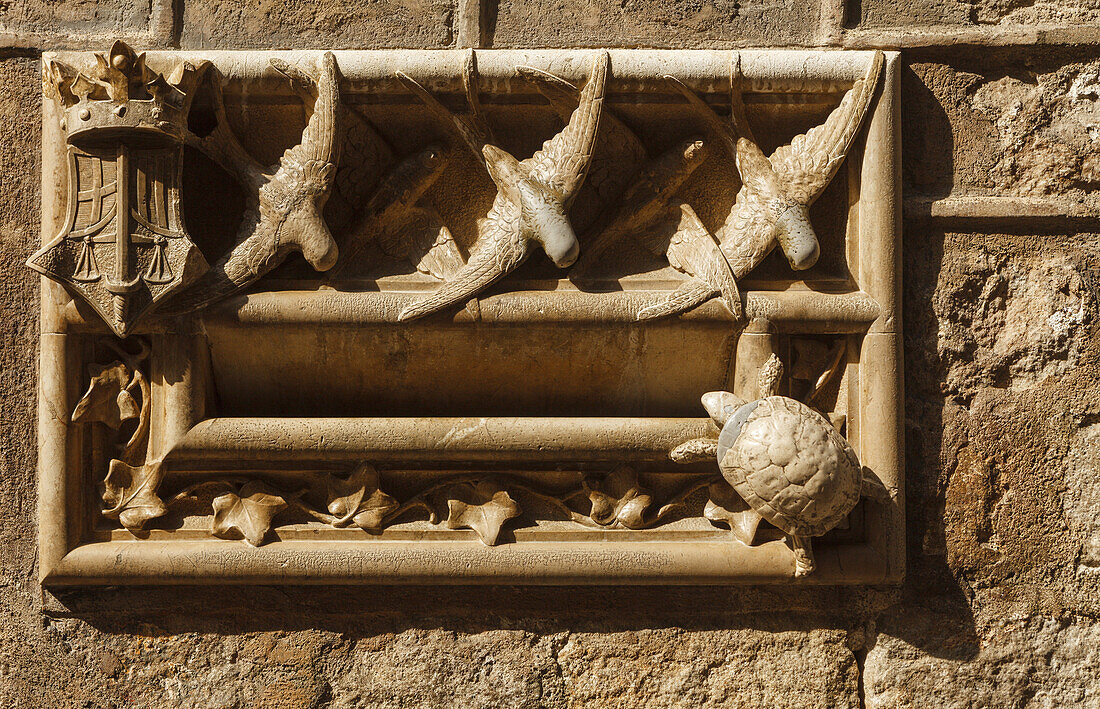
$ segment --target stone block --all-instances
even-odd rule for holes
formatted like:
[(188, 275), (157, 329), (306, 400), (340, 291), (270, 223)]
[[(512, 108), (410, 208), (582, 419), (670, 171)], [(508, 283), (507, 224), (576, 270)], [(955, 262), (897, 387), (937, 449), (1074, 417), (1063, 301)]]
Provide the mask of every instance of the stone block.
[(945, 189), (957, 194), (976, 194), (1028, 198), (1066, 197), (1094, 206), (1100, 182), (1100, 167), (1095, 148), (1100, 130), (1100, 61), (1061, 63), (1037, 56), (1033, 61), (991, 64), (978, 58), (953, 64), (911, 63), (912, 75), (905, 77), (907, 110), (903, 114), (907, 182), (918, 191), (942, 196)]
[(765, 618), (755, 618), (753, 627), (690, 632), (673, 628), (649, 629), (605, 634), (588, 633), (569, 636), (558, 654), (569, 707), (666, 707), (699, 708), (745, 706), (858, 708), (858, 670), (855, 655), (846, 645), (843, 631), (814, 628), (810, 625), (786, 628)]
[(56, 36), (71, 34), (86, 34), (98, 36), (111, 33), (133, 33), (147, 29), (151, 18), (151, 3), (134, 0), (75, 0), (66, 2), (2, 0), (0, 4), (0, 33), (40, 33)]
[(1074, 0), (1070, 2), (1032, 2), (1028, 0), (982, 0), (973, 3), (948, 0), (933, 3), (910, 0), (856, 0), (850, 6), (849, 12), (859, 18), (860, 27), (869, 28), (926, 25), (972, 26), (993, 25), (1062, 24), (1095, 23), (1100, 17), (1100, 6), (1093, 0)]
[(453, 44), (452, 26), (455, 9), (453, 0), (376, 0), (369, 2), (357, 2), (353, 0), (307, 0), (300, 2), (228, 0), (188, 0), (184, 2), (182, 48), (262, 48), (269, 49), (416, 48), (443, 48)]
[(594, 46), (680, 48), (684, 47), (779, 46), (806, 44), (815, 36), (820, 13), (818, 4), (781, 0), (770, 2), (762, 0), (719, 0), (715, 2), (653, 2), (645, 0), (565, 0), (558, 2), (543, 0), (501, 0), (489, 25), (491, 41), (493, 47), (583, 47)]
[(983, 629), (977, 638), (968, 638), (941, 613), (927, 610), (924, 614), (904, 614), (894, 619), (868, 652), (864, 667), (864, 685), (867, 709), (903, 709), (934, 706), (949, 709), (968, 707), (1025, 707), (1030, 708), (1091, 707), (1100, 705), (1100, 643), (1100, 626), (1084, 618), (1059, 618), (1047, 616), (1002, 619)]

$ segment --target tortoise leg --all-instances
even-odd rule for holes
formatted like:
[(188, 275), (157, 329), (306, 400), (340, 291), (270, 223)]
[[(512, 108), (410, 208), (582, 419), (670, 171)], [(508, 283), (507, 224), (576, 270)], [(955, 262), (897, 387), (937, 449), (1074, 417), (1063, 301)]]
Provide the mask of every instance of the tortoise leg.
[(680, 444), (669, 453), (669, 457), (675, 462), (683, 464), (701, 462), (716, 461), (718, 446), (717, 440), (707, 439), (693, 439)]
[(874, 473), (864, 466), (862, 470), (863, 477), (862, 481), (861, 496), (870, 498), (880, 503), (887, 504), (891, 503), (891, 496), (887, 489)]
[(795, 558), (795, 569), (794, 574), (795, 578), (801, 578), (806, 576), (814, 571), (815, 563), (810, 538), (799, 535), (792, 535), (790, 537)]
[(730, 518), (730, 523), (731, 529), (736, 537), (738, 539), (745, 544), (751, 546), (754, 540), (757, 529), (762, 519), (761, 515), (753, 510), (749, 509), (738, 513)]

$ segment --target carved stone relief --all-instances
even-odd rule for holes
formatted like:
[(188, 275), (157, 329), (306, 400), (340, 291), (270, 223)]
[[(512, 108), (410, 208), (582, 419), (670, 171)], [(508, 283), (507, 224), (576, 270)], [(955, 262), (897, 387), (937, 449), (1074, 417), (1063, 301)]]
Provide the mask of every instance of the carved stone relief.
[(277, 580), (591, 583), (888, 582), (903, 573), (899, 367), (896, 56), (875, 52), (719, 52), (615, 50), (138, 53), (118, 42), (107, 53), (61, 53), (44, 57), (44, 246), (28, 262), (43, 275), (40, 503), (42, 576), (53, 584)]

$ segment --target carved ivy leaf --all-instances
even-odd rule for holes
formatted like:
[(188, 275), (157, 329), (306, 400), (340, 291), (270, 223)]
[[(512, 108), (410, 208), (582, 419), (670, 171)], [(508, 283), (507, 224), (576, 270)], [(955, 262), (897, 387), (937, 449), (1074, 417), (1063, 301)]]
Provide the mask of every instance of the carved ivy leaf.
[(88, 389), (76, 406), (72, 415), (72, 422), (77, 423), (101, 422), (117, 430), (123, 421), (137, 417), (139, 413), (139, 405), (127, 389), (132, 377), (130, 369), (119, 360), (107, 365), (91, 364), (88, 369), (91, 379)]
[(110, 460), (108, 473), (104, 481), (103, 501), (110, 507), (102, 512), (105, 517), (116, 519), (128, 530), (132, 532), (143, 529), (145, 524), (150, 520), (164, 515), (167, 511), (166, 504), (158, 497), (157, 490), (164, 474), (160, 460), (137, 466), (132, 466), (118, 459)]
[(331, 523), (335, 527), (346, 527), (353, 523), (361, 529), (374, 532), (381, 531), (383, 519), (399, 507), (398, 502), (392, 497), (379, 489), (379, 473), (373, 466), (363, 463), (345, 480), (331, 475), (327, 480), (327, 508), (329, 513), (338, 518)]
[(609, 526), (617, 522), (628, 529), (638, 529), (646, 526), (645, 515), (654, 500), (649, 491), (640, 486), (636, 470), (623, 466), (607, 475), (597, 488), (586, 482), (591, 504), (590, 519), (602, 525)]
[(243, 539), (252, 546), (262, 545), (272, 525), (273, 518), (287, 507), (287, 502), (279, 495), (271, 492), (260, 482), (248, 482), (243, 485), (237, 493), (231, 492), (220, 495), (213, 500), (214, 517), (212, 527), (212, 535), (227, 539)]
[(447, 500), (448, 514), (446, 521), (447, 527), (451, 529), (469, 528), (476, 532), (483, 543), (490, 546), (497, 545), (499, 534), (505, 522), (520, 515), (521, 509), (508, 493), (492, 480), (484, 480), (477, 483), (465, 483), (451, 488), (451, 497)]

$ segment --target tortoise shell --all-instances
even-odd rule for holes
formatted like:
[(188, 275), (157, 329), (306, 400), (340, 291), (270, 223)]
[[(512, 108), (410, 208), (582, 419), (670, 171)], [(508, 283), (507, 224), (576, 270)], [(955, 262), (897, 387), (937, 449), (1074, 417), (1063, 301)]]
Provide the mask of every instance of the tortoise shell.
[(757, 513), (787, 534), (806, 536), (821, 536), (841, 522), (859, 501), (862, 487), (861, 467), (851, 446), (823, 416), (796, 400), (781, 396), (770, 396), (744, 405), (726, 422), (719, 439), (718, 458), (722, 475)]

